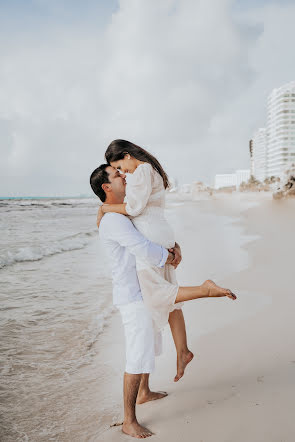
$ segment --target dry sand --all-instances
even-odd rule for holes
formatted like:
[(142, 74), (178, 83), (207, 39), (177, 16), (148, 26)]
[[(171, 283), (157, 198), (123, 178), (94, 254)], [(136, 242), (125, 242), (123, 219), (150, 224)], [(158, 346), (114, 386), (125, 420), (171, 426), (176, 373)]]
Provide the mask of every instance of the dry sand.
[[(247, 252), (248, 260), (229, 273), (223, 261), (228, 259), (228, 253), (232, 254), (231, 259), (235, 260), (235, 253), (232, 245), (226, 250), (227, 237), (223, 243), (222, 237), (210, 241), (210, 232), (206, 231), (203, 244), (197, 245), (193, 235), (180, 227), (187, 217), (180, 219), (176, 229), (178, 242), (182, 245), (184, 259), (178, 274), (179, 282), (191, 284), (196, 277), (196, 263), (200, 270), (197, 276), (200, 283), (208, 268), (208, 255), (214, 269), (220, 263), (221, 273), (214, 271), (215, 281), (230, 288), (238, 294), (238, 300), (232, 301), (227, 299), (190, 301), (184, 308), (189, 346), (196, 356), (178, 383), (172, 383), (175, 372), (175, 354), (169, 331), (165, 335), (165, 353), (157, 361), (157, 370), (151, 378), (151, 387), (155, 390), (166, 390), (169, 395), (164, 399), (137, 406), (138, 421), (156, 433), (150, 440), (168, 441), (229, 442), (295, 442), (295, 326), (294, 315), (295, 311), (294, 254), (295, 199), (274, 201), (269, 194), (248, 194), (216, 195), (197, 206), (186, 204), (182, 212), (199, 209), (218, 217), (229, 216), (237, 219), (234, 224), (239, 233), (252, 240), (243, 246), (242, 253)], [(106, 430), (97, 440), (106, 441), (135, 440), (121, 433), (121, 427), (115, 427)], [(111, 336), (115, 332), (109, 328), (109, 358), (107, 362), (111, 364)], [(122, 341), (117, 341), (114, 347), (122, 358)], [(201, 269), (200, 254), (207, 265)], [(249, 202), (257, 205), (246, 210)], [(122, 380), (117, 377), (114, 381), (118, 386)], [(118, 334), (122, 327), (117, 320)], [(107, 426), (114, 417), (110, 417), (106, 421)]]

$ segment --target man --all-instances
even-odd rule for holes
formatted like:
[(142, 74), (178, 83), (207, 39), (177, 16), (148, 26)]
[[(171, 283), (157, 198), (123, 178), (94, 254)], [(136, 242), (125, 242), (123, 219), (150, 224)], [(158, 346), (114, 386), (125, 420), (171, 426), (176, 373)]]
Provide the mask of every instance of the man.
[[(149, 374), (154, 370), (155, 356), (161, 353), (161, 334), (155, 334), (151, 315), (144, 305), (137, 276), (135, 261), (135, 256), (148, 261), (151, 265), (161, 267), (167, 264), (173, 264), (176, 268), (182, 258), (179, 246), (169, 251), (145, 238), (134, 226), (127, 216), (115, 213), (107, 213), (102, 218), (102, 214), (98, 215), (99, 233), (111, 261), (113, 284), (113, 301), (120, 311), (124, 327), (126, 344), (126, 367), (124, 375), (124, 413), (123, 432), (134, 437), (143, 438), (151, 436), (152, 432), (140, 425), (136, 418), (135, 408), (136, 404), (165, 397), (167, 393), (149, 391)], [(93, 191), (105, 204), (123, 204), (126, 184), (125, 175), (108, 165), (104, 163), (92, 172), (90, 182)], [(175, 303), (198, 298), (228, 296), (235, 300), (235, 296), (227, 289), (223, 289), (217, 286), (211, 281), (206, 281), (202, 286), (186, 287), (180, 287)], [(173, 311), (170, 315), (169, 321), (176, 347), (180, 341), (186, 342), (185, 325), (181, 309)], [(185, 367), (192, 360), (193, 355), (186, 347), (178, 361), (176, 381), (183, 375)]]
[[(162, 343), (160, 334), (155, 334), (150, 313), (144, 306), (137, 276), (135, 262), (135, 256), (139, 256), (147, 260), (152, 265), (162, 267), (166, 263), (172, 263), (176, 266), (180, 259), (179, 252), (176, 257), (161, 246), (149, 241), (137, 231), (130, 220), (125, 216), (114, 213), (104, 215), (99, 228), (100, 237), (104, 243), (111, 260), (113, 280), (113, 302), (120, 311), (125, 331), (126, 347), (126, 369), (124, 375), (124, 413), (123, 432), (137, 438), (150, 437), (152, 433), (137, 422), (134, 405), (165, 397), (168, 393), (160, 392), (152, 392), (149, 387), (149, 374), (154, 370), (155, 356), (161, 353)], [(102, 165), (94, 171), (91, 177), (91, 185), (94, 191), (102, 201), (110, 204), (123, 202), (125, 194), (125, 177), (109, 165)]]

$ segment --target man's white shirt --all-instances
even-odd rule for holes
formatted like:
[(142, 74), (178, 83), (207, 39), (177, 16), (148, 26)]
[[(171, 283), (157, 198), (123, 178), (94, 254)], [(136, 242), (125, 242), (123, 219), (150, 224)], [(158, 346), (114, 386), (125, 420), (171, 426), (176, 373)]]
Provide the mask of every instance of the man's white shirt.
[(165, 265), (168, 255), (167, 249), (146, 239), (134, 226), (128, 217), (115, 213), (106, 213), (100, 222), (99, 235), (104, 244), (109, 257), (112, 271), (113, 289), (113, 301), (114, 305), (121, 305), (140, 300), (142, 297), (136, 269), (136, 256), (141, 259), (146, 261), (153, 266), (162, 267)]

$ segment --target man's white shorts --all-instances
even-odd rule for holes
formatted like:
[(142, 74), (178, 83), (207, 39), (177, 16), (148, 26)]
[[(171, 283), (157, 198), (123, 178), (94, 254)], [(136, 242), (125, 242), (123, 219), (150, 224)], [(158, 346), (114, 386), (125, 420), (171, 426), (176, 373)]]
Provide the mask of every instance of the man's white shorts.
[(155, 356), (162, 354), (162, 333), (154, 331), (153, 323), (151, 315), (145, 306), (142, 300), (117, 306), (121, 314), (124, 327), (126, 346), (126, 367), (125, 371), (130, 374), (151, 373), (155, 367)]

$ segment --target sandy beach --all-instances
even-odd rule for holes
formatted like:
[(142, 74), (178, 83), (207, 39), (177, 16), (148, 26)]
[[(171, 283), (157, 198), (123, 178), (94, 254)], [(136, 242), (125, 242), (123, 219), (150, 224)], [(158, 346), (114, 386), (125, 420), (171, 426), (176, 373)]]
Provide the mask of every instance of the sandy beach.
[[(234, 194), (230, 195), (214, 195), (207, 200), (188, 202), (178, 208), (171, 217), (178, 241), (182, 245), (183, 261), (178, 270), (178, 279), (181, 284), (201, 283), (205, 278), (212, 278), (218, 283), (232, 289), (239, 296), (235, 303), (227, 299), (191, 301), (185, 304), (184, 315), (186, 320), (189, 346), (196, 356), (179, 383), (172, 382), (175, 372), (175, 352), (169, 330), (165, 332), (164, 341), (165, 353), (158, 358), (156, 371), (151, 377), (151, 387), (155, 390), (167, 390), (168, 398), (138, 406), (137, 411), (139, 421), (155, 433), (151, 440), (167, 441), (230, 442), (293, 442), (295, 438), (294, 410), (295, 406), (294, 293), (294, 235), (295, 199), (274, 201), (269, 193)], [(112, 366), (113, 376), (111, 392), (114, 402), (120, 399), (124, 348), (119, 317), (115, 316), (104, 337), (105, 368)], [(115, 441), (133, 439), (121, 433), (121, 427), (108, 427), (122, 418), (122, 410), (104, 417), (105, 431), (92, 440)], [(218, 219), (224, 219), (223, 227), (218, 231), (211, 229), (208, 214), (212, 214), (212, 223)], [(206, 226), (202, 222), (202, 216), (205, 212)], [(111, 385), (103, 385), (107, 392)], [(195, 221), (195, 233), (192, 227)], [(232, 240), (228, 240), (230, 231)]]
[[(196, 356), (178, 383), (172, 382), (176, 372), (176, 354), (169, 328), (164, 331), (164, 353), (156, 360), (156, 370), (151, 376), (151, 389), (168, 391), (168, 398), (137, 406), (138, 420), (155, 433), (151, 440), (167, 441), (228, 442), (295, 442), (295, 426), (293, 418), (295, 405), (294, 294), (293, 267), (295, 199), (273, 200), (270, 192), (196, 194), (193, 201), (189, 195), (168, 195), (166, 213), (182, 248), (183, 260), (177, 271), (178, 282), (183, 285), (201, 284), (207, 278), (235, 291), (239, 299), (203, 299), (186, 303), (184, 308), (189, 346)], [(111, 424), (122, 421), (122, 382), (125, 365), (125, 354), (123, 330), (119, 313), (112, 305), (110, 269), (95, 226), (97, 200), (26, 200), (2, 202), (2, 226), (6, 234), (1, 237), (1, 306), (0, 310), (1, 342), (0, 360), (2, 384), (0, 395), (0, 439), (6, 442), (33, 441), (86, 442), (132, 440)]]

